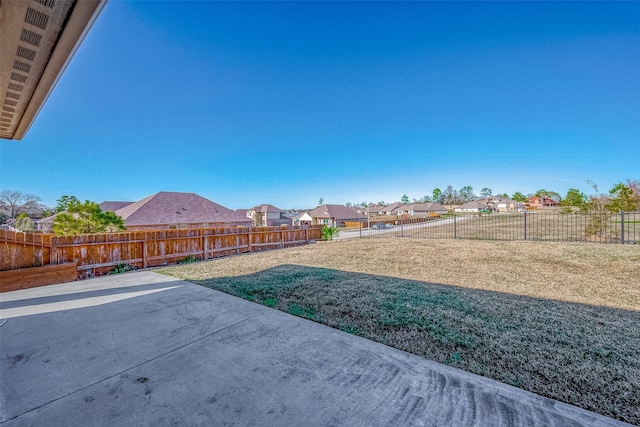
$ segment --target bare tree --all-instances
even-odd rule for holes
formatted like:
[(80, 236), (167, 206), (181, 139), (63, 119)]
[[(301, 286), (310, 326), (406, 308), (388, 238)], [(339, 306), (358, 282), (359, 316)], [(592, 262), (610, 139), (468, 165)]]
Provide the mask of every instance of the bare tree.
[(441, 192), (440, 198), (444, 204), (448, 205), (461, 204), (460, 202), (460, 198), (458, 192), (450, 185), (448, 185), (442, 193)]
[(42, 199), (38, 196), (20, 191), (7, 189), (0, 191), (0, 208), (6, 211), (11, 219), (15, 219), (20, 213), (25, 212), (31, 209), (35, 209), (39, 208), (39, 203)]

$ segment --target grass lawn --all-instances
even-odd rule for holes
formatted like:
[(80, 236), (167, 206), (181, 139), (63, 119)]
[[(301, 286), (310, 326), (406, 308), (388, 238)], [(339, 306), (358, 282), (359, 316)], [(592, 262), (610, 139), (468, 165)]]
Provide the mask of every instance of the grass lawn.
[(303, 317), (419, 355), (624, 421), (640, 426), (640, 246), (568, 243), (421, 239), (353, 239), (243, 255), (163, 269), (163, 273), (172, 275)]

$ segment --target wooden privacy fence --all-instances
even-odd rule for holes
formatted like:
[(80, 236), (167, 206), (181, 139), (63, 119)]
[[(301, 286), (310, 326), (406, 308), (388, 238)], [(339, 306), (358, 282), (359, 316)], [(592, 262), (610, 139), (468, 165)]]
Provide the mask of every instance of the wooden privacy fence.
[(0, 230), (0, 271), (73, 262), (77, 263), (78, 277), (83, 278), (93, 275), (105, 274), (119, 264), (126, 264), (140, 268), (159, 266), (177, 262), (188, 257), (204, 260), (217, 257), (255, 251), (301, 245), (321, 238), (321, 226), (303, 227), (263, 227), (259, 228), (239, 227), (137, 231), (73, 236), (56, 236), (49, 234), (37, 234)]

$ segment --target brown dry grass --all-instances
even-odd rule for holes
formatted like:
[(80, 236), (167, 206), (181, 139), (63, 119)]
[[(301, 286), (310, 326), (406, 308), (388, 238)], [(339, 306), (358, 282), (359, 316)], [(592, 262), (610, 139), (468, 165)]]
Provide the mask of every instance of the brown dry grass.
[(640, 424), (640, 246), (536, 242), (495, 242), (462, 240), (356, 239), (244, 255), (166, 269), (166, 273), (252, 300), (451, 365), (628, 422)]

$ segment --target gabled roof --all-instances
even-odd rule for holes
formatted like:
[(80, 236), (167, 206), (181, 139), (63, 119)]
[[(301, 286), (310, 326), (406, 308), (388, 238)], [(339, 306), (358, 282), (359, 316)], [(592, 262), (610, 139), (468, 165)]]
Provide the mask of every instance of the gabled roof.
[(487, 207), (487, 205), (486, 200), (474, 200), (476, 201), (471, 201), (457, 207), (456, 209), (478, 209), (480, 210), (486, 207)]
[(404, 203), (396, 202), (394, 203), (393, 203), (384, 207), (385, 208), (380, 209), (380, 212), (392, 212), (392, 213), (397, 210), (401, 207), (405, 205)]
[(144, 225), (212, 223), (245, 223), (249, 220), (243, 215), (207, 199), (194, 193), (166, 192), (159, 192), (148, 197), (117, 210), (116, 214), (123, 218), (125, 226)]
[(314, 218), (332, 218), (340, 220), (341, 219), (366, 219), (367, 217), (343, 205), (324, 205), (319, 207), (312, 210), (309, 214)]
[(428, 204), (430, 205), (429, 207), (430, 211), (436, 212), (440, 212), (442, 211), (446, 213), (448, 210), (446, 207), (438, 203), (433, 202)]
[(131, 202), (109, 201), (105, 201), (99, 204), (100, 209), (104, 212), (111, 211), (115, 212), (115, 211), (131, 204), (135, 202)]
[(268, 204), (263, 204), (257, 206), (250, 209), (256, 212), (265, 213), (278, 213), (282, 212), (282, 210), (272, 205)]
[(291, 218), (295, 220), (295, 219), (299, 219), (306, 215), (310, 218), (311, 218), (310, 212), (306, 211), (302, 212), (300, 212), (292, 216)]
[(48, 217), (40, 219), (38, 222), (40, 224), (53, 224), (54, 221), (56, 217), (62, 213), (66, 213), (66, 211), (62, 211), (64, 212), (60, 212)]
[(413, 203), (403, 207), (402, 210), (407, 211), (429, 211), (429, 205), (431, 204), (423, 203)]
[(382, 206), (371, 206), (367, 208), (364, 208), (364, 210), (369, 212), (370, 213), (377, 213), (383, 210), (385, 208)]
[(448, 209), (441, 205), (436, 203), (414, 203), (401, 208), (406, 211), (423, 212), (431, 212), (448, 211)]

